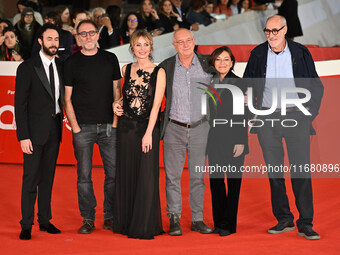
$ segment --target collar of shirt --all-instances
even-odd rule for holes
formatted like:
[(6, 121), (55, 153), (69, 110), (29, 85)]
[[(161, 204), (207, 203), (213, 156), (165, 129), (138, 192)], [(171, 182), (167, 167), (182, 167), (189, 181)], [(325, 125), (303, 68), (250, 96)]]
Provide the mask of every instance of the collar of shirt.
[(52, 60), (49, 60), (42, 52), (42, 51), (41, 49), (39, 53), (41, 58), (41, 59), (44, 65), (47, 65), (49, 67), (52, 62), (54, 67), (55, 63), (55, 56), (53, 56)]
[[(179, 56), (180, 55), (176, 54), (176, 65), (179, 67), (183, 67), (183, 66), (179, 58)], [(193, 65), (197, 65), (198, 61), (199, 61), (195, 53), (192, 61), (192, 62), (190, 66)]]
[(177, 10), (180, 16), (182, 17), (182, 14), (181, 7), (179, 7), (175, 6), (175, 7)]
[(268, 42), (268, 53), (278, 55), (286, 53), (288, 48), (288, 44), (286, 40), (285, 41), (286, 44), (284, 49), (278, 54), (273, 51), (270, 46)]

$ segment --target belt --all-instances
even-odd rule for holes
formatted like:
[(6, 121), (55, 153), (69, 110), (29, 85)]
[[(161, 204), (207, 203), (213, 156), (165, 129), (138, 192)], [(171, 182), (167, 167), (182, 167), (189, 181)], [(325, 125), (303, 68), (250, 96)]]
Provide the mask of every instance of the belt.
[[(286, 108), (286, 112), (298, 112), (296, 111), (300, 112), (301, 111), (298, 107), (294, 106), (296, 107), (288, 107)], [(280, 113), (281, 112), (281, 108), (277, 108), (274, 112), (276, 113)], [(263, 107), (262, 106), (262, 110), (267, 110), (271, 108)], [(309, 107), (304, 107), (308, 110), (309, 110)]]
[(202, 119), (196, 122), (192, 123), (184, 123), (171, 119), (170, 118), (170, 122), (171, 122), (180, 126), (181, 126), (185, 127), (189, 129), (190, 128), (194, 128), (198, 126), (208, 120), (205, 118)]

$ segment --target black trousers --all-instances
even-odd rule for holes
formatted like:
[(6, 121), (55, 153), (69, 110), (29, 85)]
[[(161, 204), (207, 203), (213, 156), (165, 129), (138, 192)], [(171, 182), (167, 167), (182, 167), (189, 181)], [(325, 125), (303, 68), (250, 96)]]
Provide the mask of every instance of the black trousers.
[[(280, 113), (274, 113), (268, 116), (263, 116), (258, 119), (277, 119), (280, 121), (275, 121), (274, 127), (272, 127), (272, 122), (264, 121), (265, 125), (257, 130), (258, 137), (266, 164), (269, 170), (269, 166), (278, 167), (284, 166), (284, 159), (283, 138), (287, 147), (288, 157), (291, 168), (291, 178), (292, 186), (295, 198), (295, 203), (300, 215), (296, 225), (300, 229), (303, 225), (308, 225), (312, 226), (313, 216), (313, 202), (311, 178), (310, 172), (304, 171), (305, 167), (310, 165), (310, 137), (309, 133), (310, 123), (310, 119), (302, 113), (297, 112), (287, 112), (287, 116), (281, 116)], [(279, 222), (294, 222), (294, 217), (290, 210), (288, 198), (286, 192), (285, 180), (283, 171), (268, 172), (271, 190), (271, 198), (273, 214)], [(281, 120), (291, 119), (296, 121), (297, 127), (285, 127), (281, 125)], [(293, 125), (293, 122), (285, 121), (283, 125)]]
[(47, 142), (43, 145), (38, 145), (33, 143), (33, 154), (24, 154), (22, 193), (21, 198), (21, 203), (22, 219), (20, 222), (22, 229), (29, 229), (34, 223), (34, 209), (37, 193), (38, 195), (38, 220), (39, 224), (47, 224), (52, 217), (51, 212), (51, 199), (52, 189), (57, 159), (59, 151), (61, 122), (60, 118), (61, 118), (59, 113), (56, 118), (54, 118), (51, 124), (49, 136)]
[[(216, 171), (210, 173), (210, 185), (212, 200), (212, 206), (214, 225), (215, 228), (220, 228), (228, 230), (232, 233), (236, 232), (237, 221), (238, 205), (241, 185), (242, 177), (242, 173), (240, 172), (240, 168), (244, 163), (244, 154), (236, 158), (233, 157), (233, 145), (232, 147), (226, 148), (218, 153), (216, 151), (208, 154), (209, 162), (209, 166), (217, 166), (226, 167), (230, 166), (230, 171), (219, 171), (216, 167)], [(227, 177), (227, 189), (226, 191), (225, 177)]]

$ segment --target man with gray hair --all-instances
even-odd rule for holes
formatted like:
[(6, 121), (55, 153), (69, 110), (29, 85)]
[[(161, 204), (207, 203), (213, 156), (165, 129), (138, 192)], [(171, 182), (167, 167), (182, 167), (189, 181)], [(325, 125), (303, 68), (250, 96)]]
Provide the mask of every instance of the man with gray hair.
[[(270, 114), (257, 116), (257, 121), (268, 119), (277, 120), (276, 124), (263, 120), (263, 126), (259, 128), (252, 127), (257, 133), (267, 167), (270, 170), (270, 166), (280, 169), (284, 166), (284, 159), (283, 138), (285, 139), (291, 170), (291, 179), (296, 205), (300, 215), (296, 223), (298, 228), (298, 235), (311, 240), (320, 239), (320, 235), (313, 230), (313, 203), (311, 177), (309, 170), (310, 158), (310, 135), (316, 134), (312, 126), (312, 122), (318, 114), (323, 94), (323, 86), (316, 72), (313, 58), (306, 47), (290, 40), (286, 37), (287, 27), (285, 18), (277, 14), (267, 19), (266, 26), (264, 30), (267, 40), (252, 51), (243, 78), (263, 78), (250, 80), (254, 96), (254, 107), (259, 110), (272, 110)], [(285, 184), (284, 171), (273, 172), (268, 170), (271, 192), (272, 211), (279, 222), (267, 231), (272, 234), (278, 234), (295, 229), (294, 217), (290, 210)], [(286, 114), (281, 113), (280, 97), (277, 98), (279, 102), (276, 110), (272, 109), (276, 92), (288, 88), (292, 91), (298, 87), (310, 91), (311, 97), (309, 101), (298, 107), (287, 104)], [(287, 98), (292, 102), (300, 102), (302, 93), (287, 93)], [(294, 120), (296, 124), (293, 128), (277, 124), (287, 120)], [(301, 109), (308, 110), (310, 115), (305, 115)]]
[(200, 114), (200, 107), (194, 107), (189, 103), (200, 101), (201, 98), (192, 93), (190, 84), (193, 78), (197, 77), (202, 78), (206, 78), (209, 67), (207, 56), (194, 53), (195, 39), (191, 31), (180, 27), (173, 35), (173, 45), (177, 51), (176, 55), (163, 61), (160, 66), (165, 69), (167, 74), (166, 83), (166, 106), (161, 128), (161, 136), (164, 137), (164, 162), (166, 174), (166, 192), (168, 216), (170, 219), (170, 229), (169, 234), (175, 236), (182, 235), (182, 232), (179, 221), (182, 209), (181, 182), (181, 177), (186, 157), (186, 153), (188, 153), (188, 165), (190, 176), (190, 190), (189, 201), (191, 209), (192, 218), (191, 231), (198, 231), (203, 234), (211, 233), (212, 229), (205, 225), (203, 221), (203, 207), (205, 183), (204, 182), (204, 173), (195, 171), (195, 166), (205, 166), (206, 159), (205, 155), (209, 125), (206, 118)]
[(92, 13), (93, 19), (99, 30), (99, 39), (98, 41), (100, 48), (104, 49), (108, 49), (118, 45), (119, 41), (117, 38), (118, 34), (117, 33), (114, 29), (112, 25), (111, 21), (104, 8), (100, 7), (97, 7), (92, 10)]

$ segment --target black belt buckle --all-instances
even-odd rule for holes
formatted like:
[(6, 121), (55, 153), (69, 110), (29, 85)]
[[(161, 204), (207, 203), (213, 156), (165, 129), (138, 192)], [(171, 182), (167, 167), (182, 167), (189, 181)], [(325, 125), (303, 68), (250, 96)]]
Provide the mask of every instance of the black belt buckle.
[(177, 125), (182, 126), (188, 129), (197, 127), (198, 126), (203, 123), (208, 119), (204, 118), (194, 123), (188, 124), (190, 123), (184, 123), (171, 119), (170, 118), (170, 122), (177, 124)]

